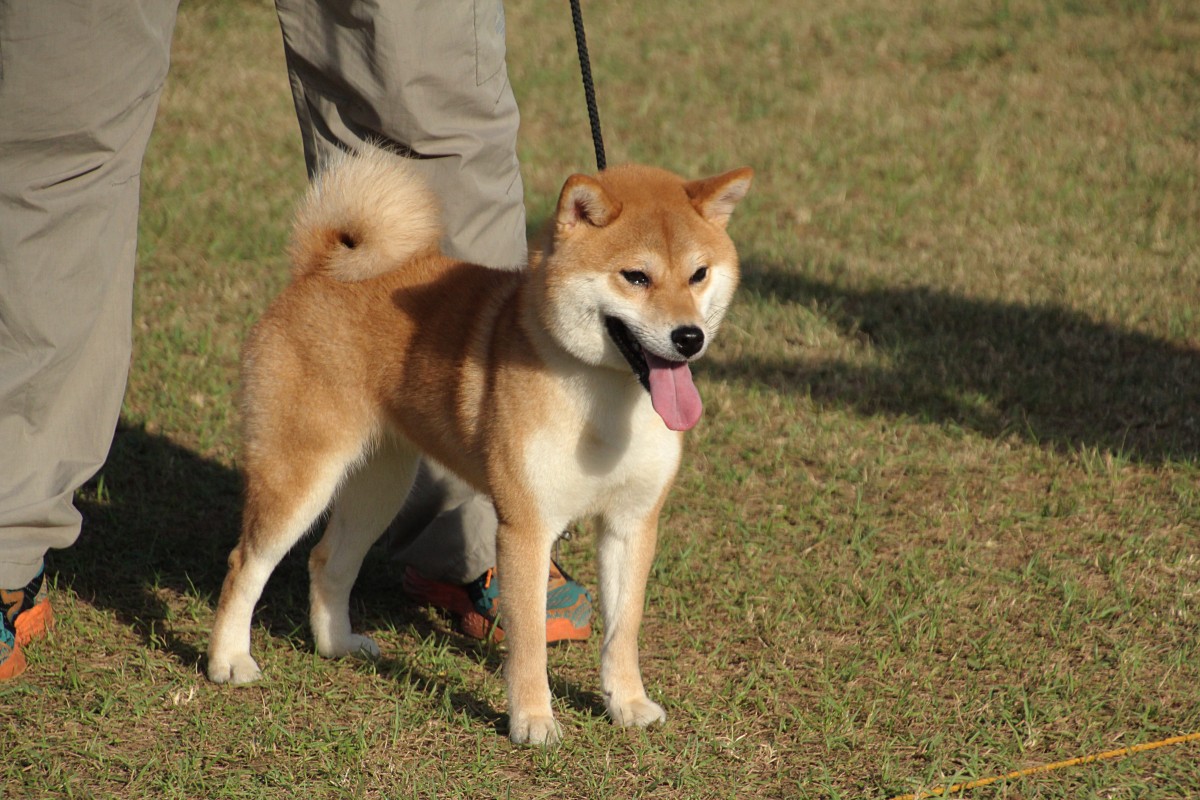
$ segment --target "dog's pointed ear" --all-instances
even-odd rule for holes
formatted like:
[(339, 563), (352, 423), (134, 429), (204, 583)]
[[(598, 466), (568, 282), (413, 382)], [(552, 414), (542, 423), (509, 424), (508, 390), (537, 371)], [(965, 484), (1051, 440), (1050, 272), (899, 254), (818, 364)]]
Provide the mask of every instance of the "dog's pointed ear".
[(693, 181), (685, 184), (685, 189), (693, 205), (702, 216), (720, 227), (725, 228), (737, 203), (741, 201), (749, 190), (753, 176), (753, 170), (747, 167), (742, 167), (710, 178)]
[(556, 227), (559, 234), (573, 230), (582, 224), (597, 227), (605, 227), (617, 218), (621, 210), (620, 202), (611, 197), (596, 179), (588, 176), (577, 174), (571, 176), (565, 183), (559, 198), (556, 215)]

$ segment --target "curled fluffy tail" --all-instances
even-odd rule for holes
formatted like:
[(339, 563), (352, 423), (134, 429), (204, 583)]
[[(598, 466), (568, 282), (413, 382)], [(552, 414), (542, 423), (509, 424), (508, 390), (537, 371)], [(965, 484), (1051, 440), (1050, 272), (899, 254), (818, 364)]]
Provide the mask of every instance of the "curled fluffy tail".
[(341, 281), (361, 281), (392, 271), (418, 254), (436, 249), (442, 234), (438, 204), (431, 190), (415, 172), (407, 159), (377, 148), (368, 148), (358, 153), (338, 155), (328, 163), (315, 180), (296, 215), (291, 252), (297, 275), (322, 271)]

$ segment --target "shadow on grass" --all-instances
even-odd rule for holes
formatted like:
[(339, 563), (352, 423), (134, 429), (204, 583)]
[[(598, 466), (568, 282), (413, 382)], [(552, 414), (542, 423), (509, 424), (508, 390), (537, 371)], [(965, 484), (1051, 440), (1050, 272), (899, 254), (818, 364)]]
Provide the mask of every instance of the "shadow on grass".
[[(226, 569), (226, 560), (238, 537), (241, 509), (241, 478), (235, 471), (137, 427), (119, 427), (104, 471), (78, 494), (77, 503), (84, 517), (83, 531), (74, 547), (50, 553), (49, 564), (58, 581), (98, 608), (109, 610), (149, 648), (165, 652), (184, 666), (203, 671), (208, 633)], [(464, 637), (431, 623), (427, 614), (402, 595), (398, 571), (390, 568), (383, 543), (367, 559), (352, 596), (352, 617), (357, 628), (411, 630), (462, 657), (486, 665), (492, 672), (499, 671), (500, 654)], [(307, 558), (316, 537), (311, 534), (280, 562), (255, 612), (254, 624), (306, 651), (314, 650), (309, 630)], [(454, 709), (505, 731), (507, 718), (483, 701), (442, 682), (401, 659), (385, 658), (374, 667), (412, 690), (448, 696)], [(581, 710), (604, 713), (602, 701), (592, 693), (559, 681), (552, 690)]]
[(961, 426), (996, 438), (1012, 434), (1067, 452), (1091, 447), (1148, 463), (1200, 459), (1200, 351), (1146, 335), (1100, 324), (1076, 312), (1050, 306), (1028, 306), (970, 299), (924, 288), (845, 289), (781, 267), (747, 265), (742, 291), (754, 298), (795, 307), (798, 323), (804, 307), (847, 336), (861, 338), (886, 355), (887, 367), (864, 366), (836, 361), (806, 362), (749, 358), (723, 362), (717, 352), (701, 368), (711, 377), (811, 396), (817, 403), (870, 415), (887, 414)]
[[(447, 696), (453, 710), (491, 727), (499, 735), (509, 735), (508, 715), (500, 713), (489, 703), (464, 691), (456, 691), (440, 680), (406, 662), (385, 655), (370, 665), (364, 665), (363, 669), (372, 669), (412, 689), (436, 697)], [(608, 715), (601, 695), (593, 691), (581, 689), (578, 685), (558, 679), (551, 672), (549, 682), (552, 695), (565, 701), (572, 709), (598, 718)], [(452, 652), (466, 658), (486, 665), (490, 672), (499, 676), (502, 658), (496, 649), (482, 648), (468, 641), (456, 642), (454, 636), (447, 636)]]
[[(149, 647), (165, 650), (185, 664), (198, 665), (204, 642), (179, 635), (167, 595), (193, 595), (213, 607), (223, 579), (226, 559), (237, 535), (240, 503), (240, 480), (234, 471), (180, 447), (163, 438), (122, 424), (117, 430), (106, 466), (75, 498), (84, 519), (81, 535), (73, 547), (51, 553), (48, 559), (60, 582), (68, 583), (76, 593), (98, 607), (108, 609), (141, 636)], [(280, 608), (273, 615), (278, 622)]]

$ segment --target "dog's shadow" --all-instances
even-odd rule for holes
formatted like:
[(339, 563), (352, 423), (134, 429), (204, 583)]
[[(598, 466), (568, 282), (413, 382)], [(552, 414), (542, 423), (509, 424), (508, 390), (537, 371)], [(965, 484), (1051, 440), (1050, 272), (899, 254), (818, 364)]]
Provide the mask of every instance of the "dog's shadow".
[[(164, 652), (180, 664), (199, 673), (205, 668), (207, 636), (226, 570), (227, 558), (237, 540), (241, 510), (241, 479), (235, 470), (140, 428), (123, 425), (117, 431), (106, 466), (76, 497), (85, 522), (75, 546), (48, 554), (48, 573), (94, 607), (110, 612), (148, 648)], [(351, 598), (354, 624), (368, 630), (393, 628), (434, 640), (434, 645), (498, 673), (502, 654), (454, 632), (451, 620), (431, 621), (429, 614), (404, 597), (398, 571), (389, 567), (383, 542), (367, 561)], [(308, 629), (308, 590), (307, 557), (316, 536), (310, 533), (277, 567), (255, 612), (253, 624), (307, 652), (314, 650)], [(453, 708), (505, 733), (508, 718), (486, 702), (398, 657), (386, 657), (364, 669), (376, 669), (407, 689), (448, 697)], [(553, 678), (552, 691), (582, 711), (603, 714), (603, 703), (595, 693)]]
[[(796, 316), (795, 336), (802, 337), (805, 319), (885, 352), (887, 359), (840, 360), (821, 356), (793, 359), (754, 354), (723, 359), (719, 345), (698, 369), (706, 378), (810, 396), (818, 406), (852, 409), (859, 414), (911, 418), (973, 430), (992, 438), (1017, 436), (1042, 446), (1069, 452), (1087, 448), (1110, 451), (1144, 464), (1200, 459), (1200, 350), (1094, 321), (1071, 310), (970, 299), (923, 288), (849, 289), (807, 276), (798, 268), (748, 263), (744, 279), (745, 307), (768, 303)], [(241, 481), (235, 471), (137, 427), (119, 429), (105, 470), (79, 496), (85, 524), (76, 546), (50, 554), (50, 572), (90, 603), (111, 612), (149, 647), (168, 653), (181, 664), (200, 671), (212, 613), (238, 531), (241, 507)], [(499, 655), (432, 624), (427, 614), (407, 601), (385, 559), (369, 559), (355, 591), (354, 616), (367, 629), (394, 627), (434, 638), (462, 657), (498, 669)], [(307, 541), (280, 563), (255, 614), (255, 624), (308, 650)], [(503, 731), (506, 717), (482, 700), (395, 657), (373, 667), (416, 689), (446, 694), (454, 708)], [(601, 716), (604, 704), (595, 693), (555, 680), (552, 690), (574, 707)], [(194, 605), (180, 609), (180, 597)]]
[[(929, 288), (848, 288), (804, 274), (799, 267), (749, 262), (744, 269), (742, 308), (764, 303), (780, 307), (796, 321), (794, 330), (779, 333), (800, 340), (801, 358), (754, 354), (723, 359), (719, 345), (697, 370), (709, 378), (811, 397), (818, 406), (851, 409), (862, 415), (910, 418), (976, 431), (996, 440), (1012, 435), (1061, 452), (1106, 451), (1136, 462), (1155, 464), (1173, 460), (1193, 461), (1200, 458), (1200, 349), (1094, 320), (1081, 313), (1050, 305), (1027, 305), (969, 298)], [(828, 356), (815, 346), (810, 357), (803, 351), (806, 325), (833, 330), (882, 354), (884, 358), (846, 359)]]

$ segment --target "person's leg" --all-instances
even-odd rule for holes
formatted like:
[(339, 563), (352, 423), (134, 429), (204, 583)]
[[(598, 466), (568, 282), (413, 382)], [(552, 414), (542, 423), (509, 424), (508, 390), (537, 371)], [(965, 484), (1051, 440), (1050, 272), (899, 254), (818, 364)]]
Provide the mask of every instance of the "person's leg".
[[(276, 0), (292, 89), (310, 176), (336, 149), (354, 150), (365, 143), (378, 144), (409, 156), (440, 198), (446, 231), (443, 249), (454, 257), (498, 268), (522, 268), (526, 260), (524, 196), (515, 146), (520, 118), (505, 67), (504, 13), (501, 0), (410, 0), (401, 3), (370, 0)], [(469, 635), (491, 634), (497, 588), (491, 572), (495, 562), (496, 515), (489, 501), (437, 466), (428, 463), (421, 468), (412, 495), (390, 528), (409, 593), (457, 614)], [(585, 638), (590, 631), (591, 600), (584, 588), (554, 568), (550, 574), (547, 636), (553, 640)]]
[[(409, 156), (442, 202), (446, 252), (458, 258), (500, 268), (522, 267), (526, 259), (524, 195), (515, 148), (519, 116), (505, 66), (503, 5), (499, 0), (484, 2), (412, 0), (405, 2), (374, 2), (370, 0), (276, 0), (290, 80), (310, 176), (332, 153), (375, 143)], [(397, 537), (408, 544), (398, 557), (438, 581), (465, 583), (478, 577), (494, 564), (495, 515), (489, 502), (437, 467), (424, 467), (411, 499), (392, 527)]]
[(505, 65), (504, 13), (501, 0), (407, 0), (276, 0), (290, 80), (310, 176), (335, 150), (350, 150), (373, 142), (411, 157), (442, 203), (448, 255), (499, 268), (522, 268), (526, 262), (525, 215), (516, 143), (519, 115)]
[(141, 163), (167, 71), (176, 0), (134, 3), (127, 0), (94, 0), (66, 13), (52, 3), (7, 3), (0, 7), (0, 453), (0, 587), (16, 589), (38, 579), (46, 550), (70, 546), (78, 536), (81, 519), (73, 504), (73, 492), (98, 470), (108, 453), (123, 396), (131, 349), (131, 312)]
[(425, 577), (437, 582), (460, 585), (476, 580), (495, 564), (495, 536), (497, 516), (490, 500), (435, 464), (423, 462), (409, 497), (392, 526), (394, 561), (400, 565), (414, 567)]

